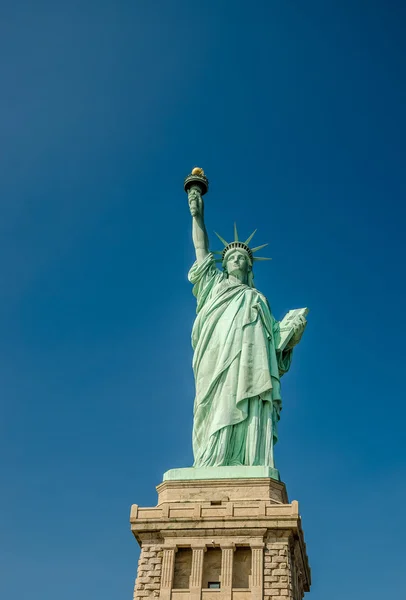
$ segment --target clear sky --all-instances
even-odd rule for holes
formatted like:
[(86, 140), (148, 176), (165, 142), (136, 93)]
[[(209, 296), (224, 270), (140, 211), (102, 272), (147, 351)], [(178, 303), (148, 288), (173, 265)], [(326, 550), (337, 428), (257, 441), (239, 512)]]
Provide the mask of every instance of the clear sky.
[(193, 394), (190, 335), (196, 305), (186, 276), (193, 259), (191, 222), (182, 180), (195, 164), (205, 168), (212, 186), (205, 203), (208, 229), (215, 249), (214, 229), (229, 238), (236, 220), (242, 236), (257, 228), (256, 243), (270, 242), (267, 250), (273, 261), (256, 265), (256, 286), (267, 296), (278, 320), (291, 308), (310, 306), (309, 325), (283, 384), (284, 402), (276, 459), (290, 498), (299, 500), (313, 577), (312, 600), (378, 600), (404, 597), (405, 479), (405, 266), (406, 6), (401, 0), (194, 0), (88, 0), (1, 1), (0, 36), (0, 262), (0, 461), (1, 597), (10, 600), (131, 599), (139, 548), (128, 530), (130, 504), (156, 505), (155, 487), (169, 468), (190, 465)]

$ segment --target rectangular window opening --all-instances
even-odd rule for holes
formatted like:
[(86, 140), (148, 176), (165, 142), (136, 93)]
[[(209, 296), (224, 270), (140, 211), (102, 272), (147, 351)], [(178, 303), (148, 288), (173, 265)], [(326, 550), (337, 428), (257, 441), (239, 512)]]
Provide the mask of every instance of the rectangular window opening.
[(208, 589), (220, 589), (220, 582), (208, 582)]

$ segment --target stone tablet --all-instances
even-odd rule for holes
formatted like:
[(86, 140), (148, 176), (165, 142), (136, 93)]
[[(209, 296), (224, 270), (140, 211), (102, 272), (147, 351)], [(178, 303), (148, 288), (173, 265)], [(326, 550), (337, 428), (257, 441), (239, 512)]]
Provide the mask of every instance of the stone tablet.
[(291, 340), (293, 336), (295, 331), (295, 327), (300, 321), (300, 317), (306, 317), (309, 312), (309, 308), (303, 308), (299, 309), (294, 309), (289, 311), (285, 316), (280, 323), (280, 341), (277, 347), (278, 351), (283, 351)]

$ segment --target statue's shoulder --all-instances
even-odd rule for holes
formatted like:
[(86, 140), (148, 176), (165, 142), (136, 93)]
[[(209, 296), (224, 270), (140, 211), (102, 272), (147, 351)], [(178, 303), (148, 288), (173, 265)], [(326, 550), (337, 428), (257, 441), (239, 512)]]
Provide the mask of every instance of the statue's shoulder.
[(223, 280), (223, 272), (216, 267), (216, 263), (213, 256), (210, 252), (202, 262), (195, 261), (190, 270), (188, 276), (189, 281), (194, 284), (202, 281), (206, 282), (211, 281), (215, 284)]

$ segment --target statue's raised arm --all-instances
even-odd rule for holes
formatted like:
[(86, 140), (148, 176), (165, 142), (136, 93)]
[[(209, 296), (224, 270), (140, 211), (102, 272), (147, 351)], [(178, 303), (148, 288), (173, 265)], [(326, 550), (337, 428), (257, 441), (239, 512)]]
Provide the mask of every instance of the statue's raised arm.
[(200, 265), (209, 253), (209, 246), (208, 237), (204, 221), (204, 206), (203, 195), (208, 191), (208, 181), (202, 168), (195, 167), (190, 175), (186, 178), (184, 185), (188, 195), (188, 202), (193, 221), (192, 226), (192, 237), (195, 249), (197, 263)]

